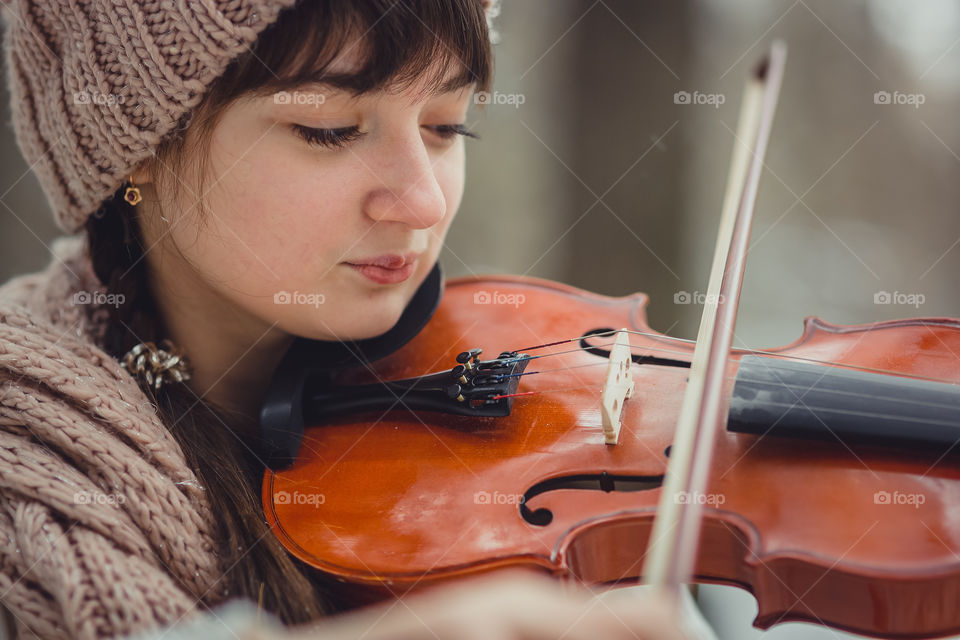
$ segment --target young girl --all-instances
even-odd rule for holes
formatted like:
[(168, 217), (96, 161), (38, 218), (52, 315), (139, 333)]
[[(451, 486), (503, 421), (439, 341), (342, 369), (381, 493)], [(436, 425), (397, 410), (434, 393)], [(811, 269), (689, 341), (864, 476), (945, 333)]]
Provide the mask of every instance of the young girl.
[[(306, 572), (279, 544), (260, 514), (259, 485), (264, 467), (255, 450), (258, 408), (271, 374), (293, 339), (343, 340), (376, 337), (392, 327), (434, 265), (463, 193), (465, 118), (475, 92), (490, 88), (489, 0), (236, 0), (181, 2), (146, 0), (4, 0), (6, 59), (17, 142), (48, 196), (64, 236), (55, 241), (47, 270), (9, 280), (0, 291), (0, 597), (15, 638), (110, 638), (172, 625), (230, 600), (257, 603), (287, 630), (266, 623), (248, 636), (369, 637), (675, 637), (674, 622), (651, 600), (603, 602), (540, 577), (508, 573), (418, 594), (375, 608), (326, 617), (347, 607), (336, 587)], [(215, 608), (208, 622), (235, 615)]]

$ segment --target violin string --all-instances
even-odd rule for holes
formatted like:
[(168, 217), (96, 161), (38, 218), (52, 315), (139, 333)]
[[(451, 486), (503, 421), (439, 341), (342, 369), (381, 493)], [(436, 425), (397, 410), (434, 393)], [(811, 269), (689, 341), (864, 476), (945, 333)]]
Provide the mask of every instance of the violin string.
[[(779, 388), (805, 392), (796, 396), (801, 401), (808, 391), (815, 390), (820, 393), (857, 398), (876, 399), (875, 395), (842, 390), (814, 385), (806, 385), (795, 383), (776, 383), (770, 380), (748, 378), (737, 376), (725, 376), (728, 381), (766, 384), (774, 384)], [(498, 381), (513, 377), (521, 377), (541, 373), (560, 372), (569, 370), (593, 367), (606, 366), (607, 362), (592, 363), (547, 369), (540, 369), (536, 371), (499, 375)], [(928, 407), (940, 407), (948, 410), (957, 408), (955, 404), (943, 403), (925, 399), (917, 400), (906, 398), (898, 398), (897, 402), (901, 404), (911, 404)], [(555, 390), (543, 390), (496, 396), (496, 398), (513, 397), (521, 395), (529, 395), (551, 392)], [(561, 389), (568, 390), (595, 388), (603, 388), (597, 385)], [(825, 409), (828, 407), (811, 407), (808, 402), (803, 402), (804, 406), (810, 409)], [(764, 404), (781, 406), (777, 403), (768, 402)]]
[(496, 400), (522, 396), (538, 395), (542, 394), (564, 392), (574, 391), (588, 389), (596, 389), (601, 387), (598, 385), (584, 385), (586, 386), (568, 387), (544, 390), (540, 390), (523, 392), (519, 392), (511, 394), (499, 394), (492, 397), (491, 400)]
[[(533, 346), (512, 350), (516, 352), (530, 351), (558, 345), (581, 340), (583, 336), (575, 338), (565, 339)], [(607, 335), (615, 331), (603, 332), (595, 335)]]
[[(875, 418), (879, 420), (902, 417), (888, 413), (865, 411), (832, 407), (803, 404), (803, 409), (815, 414), (818, 410), (833, 414), (842, 414), (866, 418)], [(912, 414), (909, 419), (912, 424), (924, 424), (951, 427), (956, 427), (957, 423), (953, 421), (921, 417)], [(788, 409), (797, 408), (797, 403), (781, 402), (775, 402), (767, 400), (753, 402), (757, 405), (767, 407), (782, 407)], [(954, 406), (947, 406), (947, 408), (957, 408)], [(905, 402), (903, 399), (898, 402)]]
[[(879, 413), (871, 411), (860, 411), (853, 409), (844, 409), (801, 402), (802, 398), (798, 395), (796, 403), (764, 401), (757, 403), (767, 407), (784, 407), (788, 409), (796, 408), (799, 403), (808, 411), (815, 414), (819, 411), (830, 413), (838, 413), (865, 418), (875, 418), (882, 419), (892, 417), (887, 413)], [(497, 394), (489, 399), (498, 400), (523, 396), (534, 396), (549, 393), (555, 393), (575, 391), (581, 391), (585, 389), (602, 389), (601, 385), (584, 385), (576, 387), (565, 387), (554, 389), (539, 389), (535, 391), (522, 391), (515, 393), (509, 393)], [(916, 416), (911, 416), (911, 422), (950, 427), (957, 427), (956, 423), (932, 418), (923, 418)], [(949, 409), (955, 409), (955, 405), (946, 405), (938, 403), (926, 403), (909, 400), (897, 399), (898, 402), (905, 403), (922, 404), (926, 406), (931, 406), (935, 404)], [(810, 390), (802, 385), (790, 384), (785, 384), (784, 387), (789, 389)], [(843, 392), (849, 395), (863, 397), (874, 397), (859, 393)], [(832, 392), (828, 389), (820, 389), (820, 391)]]
[[(834, 389), (825, 387), (781, 382), (776, 385), (780, 388), (802, 393), (795, 395), (800, 402), (810, 390), (816, 389), (818, 392), (874, 400), (876, 395)], [(575, 369), (608, 365), (610, 361), (592, 363), (517, 373), (498, 376), (498, 381), (513, 377), (521, 377), (540, 373), (557, 372)], [(612, 345), (616, 342), (611, 342), (534, 356), (523, 356), (517, 359), (536, 359), (554, 355), (569, 354)], [(897, 398), (898, 403), (941, 407), (947, 409), (956, 409), (954, 405), (925, 400), (916, 400)], [(819, 364), (838, 364), (801, 357), (793, 357), (775, 353), (756, 350), (743, 350), (753, 353), (767, 354), (779, 359), (794, 359)], [(860, 369), (872, 372), (896, 375), (900, 376), (900, 372), (892, 372), (850, 365), (840, 364), (842, 368)], [(646, 350), (672, 354), (684, 355), (684, 352), (669, 349), (662, 347), (647, 347)], [(726, 376), (726, 380), (760, 383), (769, 383), (773, 381)], [(496, 397), (512, 397), (552, 392), (552, 390), (524, 392)], [(936, 382), (944, 382), (941, 380), (919, 376), (905, 375), (901, 377), (908, 377)], [(810, 407), (808, 403), (803, 403), (809, 410), (826, 409), (826, 407)], [(570, 390), (598, 387), (592, 386), (561, 389)], [(561, 344), (570, 342), (570, 339), (550, 344)], [(608, 331), (594, 336), (609, 335)], [(633, 332), (643, 335), (651, 335), (644, 332)], [(865, 417), (872, 415), (865, 413)]]
[(539, 369), (535, 371), (526, 371), (519, 373), (504, 374), (498, 375), (498, 380), (502, 380), (513, 377), (523, 377), (529, 375), (537, 374), (541, 373), (558, 372), (576, 369), (603, 366), (609, 364), (606, 362), (595, 362), (586, 364), (576, 365), (546, 369)]
[[(956, 385), (957, 383), (949, 380), (897, 371), (826, 360), (819, 360), (811, 358), (756, 349), (743, 348), (736, 350), (743, 354), (760, 355), (776, 359), (799, 361), (817, 365), (823, 365), (921, 380)], [(576, 338), (561, 340), (513, 351), (515, 352), (538, 349), (576, 341), (597, 336), (606, 336), (619, 332), (620, 329)], [(613, 341), (596, 345), (533, 356), (524, 356), (513, 360), (526, 359), (531, 360), (580, 351), (585, 351), (615, 344)], [(625, 329), (625, 333), (690, 344), (695, 344), (696, 340), (664, 336), (656, 333)], [(689, 352), (672, 350), (662, 347), (642, 347), (647, 351), (655, 351), (669, 354), (690, 356)]]
[[(869, 399), (874, 400), (878, 398), (894, 401), (900, 404), (912, 404), (927, 407), (938, 407), (950, 410), (955, 410), (959, 407), (954, 403), (945, 403), (928, 400), (917, 400), (906, 398), (896, 398), (886, 395), (867, 394), (858, 392), (848, 391), (814, 385), (807, 385), (795, 383), (787, 383), (727, 376), (726, 380), (730, 380), (765, 384), (772, 384), (781, 389), (797, 390), (806, 392), (813, 391), (823, 394), (828, 394), (846, 396), (853, 398)], [(772, 406), (780, 406), (784, 403), (768, 401), (760, 401), (757, 403)], [(828, 407), (812, 407), (809, 402), (803, 402), (803, 405), (811, 410), (815, 408), (825, 409)], [(797, 401), (803, 401), (806, 394), (797, 396)], [(861, 413), (865, 416), (874, 414), (866, 413)]]
[[(521, 360), (534, 360), (559, 355), (587, 351), (604, 347), (615, 345), (615, 341), (610, 342), (590, 345), (587, 347), (582, 347), (532, 356), (525, 354), (520, 355), (515, 358), (505, 358), (500, 362), (507, 363), (519, 362)], [(690, 352), (671, 350), (664, 347), (643, 347), (649, 351), (658, 351), (664, 353), (678, 355), (690, 355)], [(564, 340), (553, 344), (560, 344), (572, 341), (570, 340)], [(593, 334), (596, 335), (607, 335), (605, 334)], [(582, 338), (577, 338), (573, 340), (579, 340)]]

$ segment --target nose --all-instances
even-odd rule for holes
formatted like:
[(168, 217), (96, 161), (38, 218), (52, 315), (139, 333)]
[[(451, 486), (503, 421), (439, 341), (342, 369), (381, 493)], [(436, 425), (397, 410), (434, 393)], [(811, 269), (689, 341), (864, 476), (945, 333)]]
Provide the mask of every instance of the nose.
[(366, 214), (375, 221), (393, 221), (403, 223), (413, 228), (430, 228), (442, 220), (446, 212), (446, 199), (440, 185), (429, 155), (419, 135), (414, 139), (399, 140), (383, 153), (381, 162), (372, 167), (376, 186), (370, 194), (366, 204)]

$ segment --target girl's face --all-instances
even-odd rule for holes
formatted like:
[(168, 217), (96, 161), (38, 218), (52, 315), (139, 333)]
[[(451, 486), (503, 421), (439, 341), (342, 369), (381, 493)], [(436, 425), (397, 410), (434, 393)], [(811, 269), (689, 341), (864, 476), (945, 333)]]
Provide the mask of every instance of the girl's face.
[[(395, 322), (436, 261), (447, 230), (460, 203), (464, 181), (464, 144), (462, 134), (473, 86), (422, 96), (424, 82), (402, 90), (353, 96), (330, 85), (308, 85), (294, 91), (236, 101), (222, 114), (212, 133), (204, 193), (198, 194), (195, 186), (182, 183), (171, 200), (159, 194), (162, 211), (143, 220), (146, 248), (162, 252), (166, 287), (179, 290), (180, 303), (222, 309), (242, 323), (315, 339), (357, 339), (382, 334)], [(351, 66), (337, 62), (329, 71), (348, 72)], [(196, 203), (200, 197), (204, 203), (202, 214)]]

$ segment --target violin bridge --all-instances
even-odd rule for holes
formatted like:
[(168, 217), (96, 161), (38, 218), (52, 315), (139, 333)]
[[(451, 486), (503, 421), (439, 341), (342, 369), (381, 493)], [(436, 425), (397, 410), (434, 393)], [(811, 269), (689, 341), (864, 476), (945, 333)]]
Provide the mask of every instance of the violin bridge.
[(609, 361), (606, 376), (601, 395), (601, 413), (603, 429), (606, 444), (617, 444), (622, 423), (620, 418), (625, 400), (631, 396), (634, 389), (634, 382), (632, 376), (632, 354), (627, 329), (622, 329), (616, 333), (613, 345), (610, 350)]

